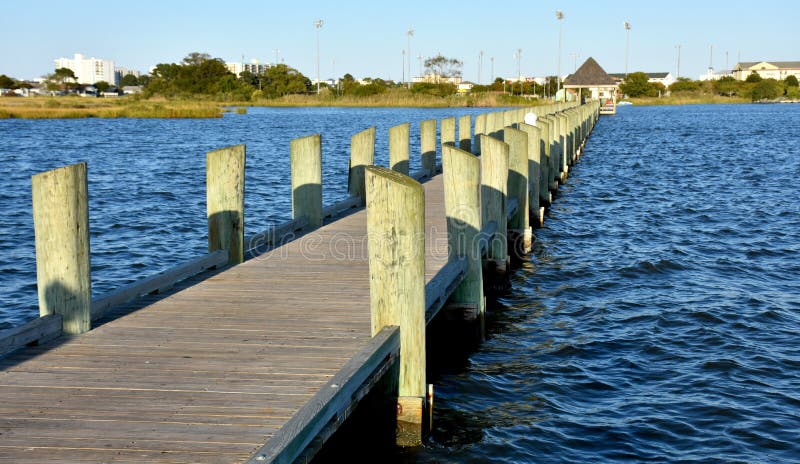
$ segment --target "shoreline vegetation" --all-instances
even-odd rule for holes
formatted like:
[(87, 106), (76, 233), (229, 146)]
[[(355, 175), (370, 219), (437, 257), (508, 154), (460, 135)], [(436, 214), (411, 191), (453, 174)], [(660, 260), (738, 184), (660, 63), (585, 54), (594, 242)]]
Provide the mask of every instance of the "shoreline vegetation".
[[(275, 99), (251, 101), (218, 101), (187, 97), (177, 98), (152, 97), (148, 99), (135, 96), (127, 96), (115, 98), (84, 98), (76, 96), (41, 97), (0, 97), (0, 119), (137, 118), (219, 118), (226, 112), (246, 113), (246, 107), (405, 107), (434, 108), (535, 106), (549, 102), (542, 99), (530, 99), (498, 93), (483, 93), (475, 95), (441, 97), (400, 92), (387, 92), (381, 94), (363, 97), (347, 96), (338, 97), (310, 95), (289, 95)], [(687, 95), (679, 94), (666, 97), (642, 97), (625, 99), (637, 106), (743, 103), (751, 103), (750, 99), (712, 95)]]

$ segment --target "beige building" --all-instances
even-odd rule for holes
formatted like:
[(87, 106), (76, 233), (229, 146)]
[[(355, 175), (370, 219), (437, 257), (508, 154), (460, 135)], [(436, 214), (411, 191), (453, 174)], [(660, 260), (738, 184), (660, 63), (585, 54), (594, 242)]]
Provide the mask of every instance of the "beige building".
[(434, 84), (449, 83), (458, 86), (463, 80), (461, 76), (449, 77), (442, 76), (438, 74), (432, 73), (428, 73), (421, 77), (413, 77), (412, 80), (413, 83), (436, 83)]
[(771, 62), (763, 61), (761, 62), (741, 62), (736, 64), (732, 71), (733, 77), (738, 80), (744, 81), (752, 72), (756, 72), (762, 79), (770, 79), (783, 80), (792, 74), (800, 80), (800, 61), (786, 61), (788, 62), (774, 61)]
[(54, 59), (56, 68), (67, 68), (72, 70), (76, 77), (78, 83), (93, 85), (102, 80), (116, 86), (115, 64), (114, 61), (91, 58), (87, 58), (81, 54), (75, 54), (73, 59), (65, 58)]

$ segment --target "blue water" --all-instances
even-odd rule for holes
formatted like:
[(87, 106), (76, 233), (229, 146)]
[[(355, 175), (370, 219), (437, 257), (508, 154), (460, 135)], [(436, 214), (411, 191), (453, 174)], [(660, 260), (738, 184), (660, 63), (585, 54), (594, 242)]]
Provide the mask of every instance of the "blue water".
[[(598, 122), (581, 160), (557, 196), (543, 229), (537, 230), (534, 252), (513, 275), (513, 290), (499, 299), (489, 318), (487, 340), (463, 362), (431, 378), (436, 386), (435, 429), (421, 449), (397, 452), (387, 460), (409, 462), (665, 462), (800, 463), (800, 193), (800, 105), (719, 105), (675, 107), (626, 107)], [(0, 121), (0, 324), (11, 325), (36, 316), (34, 259), (30, 210), (30, 174), (81, 160), (89, 160), (93, 279), (95, 294), (205, 251), (204, 153), (209, 150), (236, 143), (247, 143), (246, 228), (248, 234), (289, 218), (288, 140), (317, 131), (323, 134), (325, 202), (344, 197), (349, 136), (371, 125), (378, 126), (378, 163), (386, 164), (386, 129), (392, 125), (412, 120), (412, 153), (418, 153), (418, 120), (465, 114), (477, 110), (355, 109), (251, 109), (248, 115), (228, 115), (220, 120), (132, 120)]]
[(388, 165), (388, 128), (411, 121), (412, 171), (420, 168), (419, 121), (478, 113), (486, 110), (467, 108), (437, 109), (393, 108), (355, 109), (323, 108), (248, 108), (248, 115), (226, 114), (222, 119), (188, 120), (138, 119), (0, 120), (0, 280), (0, 330), (38, 317), (30, 175), (81, 161), (88, 161), (92, 280), (93, 295), (99, 295), (133, 281), (154, 274), (206, 252), (205, 153), (229, 145), (246, 143), (245, 216), (245, 235), (257, 233), (291, 218), (291, 194), (289, 152), (289, 140), (318, 132), (323, 136), (323, 202), (327, 204), (346, 198), (350, 136), (373, 125), (376, 129), (376, 163)]
[(613, 117), (600, 118), (584, 155), (555, 201), (544, 228), (537, 231), (534, 255), (513, 277), (513, 288), (493, 314), (488, 339), (461, 367), (436, 378), (436, 429), (424, 449), (399, 454), (400, 460), (411, 462), (576, 463), (630, 462), (743, 463), (800, 463), (800, 180), (800, 105), (738, 106), (626, 107)]

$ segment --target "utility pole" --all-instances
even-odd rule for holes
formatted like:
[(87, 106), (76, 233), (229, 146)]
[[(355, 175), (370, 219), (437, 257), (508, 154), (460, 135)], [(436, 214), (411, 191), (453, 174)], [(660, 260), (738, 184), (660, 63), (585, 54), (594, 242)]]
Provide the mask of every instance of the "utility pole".
[(411, 38), (414, 34), (414, 30), (410, 27), (407, 31), (408, 45), (408, 78), (409, 76), (408, 83), (408, 88), (411, 89), (412, 74), (411, 67), (411, 61), (412, 57), (410, 48)]
[(676, 79), (680, 79), (680, 69), (681, 49), (681, 44), (677, 44), (679, 45), (676, 45), (677, 51), (677, 64)]
[(314, 22), (314, 25), (317, 31), (317, 93), (319, 96), (320, 90), (320, 30), (323, 25), (323, 20), (319, 19)]
[(562, 34), (562, 24), (564, 16), (563, 12), (560, 10), (556, 10), (556, 18), (559, 22), (558, 48), (558, 54), (557, 79), (557, 94), (561, 87), (561, 74), (560, 70), (561, 62), (561, 56)]
[(490, 61), (491, 65), (490, 70), (490, 86), (494, 81), (494, 56), (490, 57)]
[(624, 27), (626, 31), (626, 48), (625, 77), (627, 78), (629, 71), (629, 59), (630, 33), (631, 25), (629, 21), (624, 21)]
[(479, 55), (478, 76), (478, 85), (482, 85), (482, 67), (484, 51), (480, 49)]
[(418, 74), (421, 76), (423, 76), (423, 56), (424, 55), (420, 54), (417, 56), (418, 60)]

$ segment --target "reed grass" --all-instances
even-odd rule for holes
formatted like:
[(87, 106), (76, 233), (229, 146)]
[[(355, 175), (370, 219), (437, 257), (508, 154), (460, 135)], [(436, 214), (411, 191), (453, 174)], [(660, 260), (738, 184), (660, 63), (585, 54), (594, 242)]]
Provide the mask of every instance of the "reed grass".
[(217, 118), (222, 116), (222, 109), (218, 104), (211, 102), (203, 102), (179, 100), (174, 101), (161, 99), (148, 100), (126, 97), (115, 99), (82, 98), (76, 97), (59, 97), (47, 98), (34, 97), (30, 98), (0, 98), (0, 118), (41, 119), (82, 118)]
[(657, 98), (658, 97), (643, 97), (626, 99), (635, 105), (644, 106), (688, 105), (695, 104), (715, 104), (738, 103), (749, 103), (751, 100), (740, 97), (733, 97), (696, 93), (676, 93), (670, 96)]

